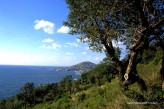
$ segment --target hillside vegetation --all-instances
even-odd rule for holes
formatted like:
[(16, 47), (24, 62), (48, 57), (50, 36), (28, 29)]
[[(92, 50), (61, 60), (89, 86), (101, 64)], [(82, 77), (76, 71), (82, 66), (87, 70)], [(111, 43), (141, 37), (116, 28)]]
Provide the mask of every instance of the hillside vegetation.
[[(148, 91), (146, 92), (141, 92), (136, 84), (129, 86), (129, 88), (124, 90), (119, 86), (119, 82), (118, 78), (115, 74), (112, 80), (112, 76), (109, 76), (111, 80), (109, 80), (106, 78), (101, 78), (99, 81), (98, 79), (100, 75), (96, 73), (97, 72), (102, 71), (102, 69), (98, 71), (97, 67), (93, 70), (91, 71), (92, 73), (87, 73), (83, 75), (85, 79), (80, 85), (78, 90), (71, 94), (66, 95), (60, 99), (49, 102), (48, 102), (34, 106), (33, 109), (48, 109), (46, 108), (53, 109), (64, 109), (68, 108), (73, 109), (77, 108), (78, 109), (156, 109), (160, 109), (164, 108), (164, 93), (161, 89), (161, 82), (159, 78), (160, 76), (160, 72), (159, 74), (160, 68), (160, 61), (157, 65), (153, 65), (149, 64), (145, 65), (144, 64), (140, 64), (137, 66), (139, 73), (146, 81), (146, 83), (148, 87)], [(148, 78), (144, 73), (146, 71), (150, 73)], [(95, 80), (93, 79), (92, 75), (95, 75)], [(94, 70), (95, 72), (95, 74), (92, 74)], [(85, 77), (88, 77), (87, 80)], [(143, 96), (144, 94), (145, 98)], [(105, 72), (100, 72), (103, 73)]]
[[(91, 70), (82, 74), (78, 80), (73, 80), (71, 75), (65, 77), (58, 83), (45, 84), (35, 88), (33, 83), (27, 83), (20, 89), (20, 93), (15, 96), (10, 98), (6, 100), (0, 100), (0, 109), (58, 109), (114, 109), (153, 109), (155, 108), (160, 109), (164, 108), (164, 93), (161, 89), (160, 71), (161, 65), (161, 61), (156, 56), (152, 58), (137, 65), (137, 69), (140, 75), (145, 81), (148, 88), (147, 92), (142, 92), (136, 84), (130, 86), (124, 89), (120, 87), (118, 77), (118, 72), (115, 66), (110, 62), (103, 62), (97, 65)], [(149, 73), (149, 76), (145, 75), (145, 71)]]

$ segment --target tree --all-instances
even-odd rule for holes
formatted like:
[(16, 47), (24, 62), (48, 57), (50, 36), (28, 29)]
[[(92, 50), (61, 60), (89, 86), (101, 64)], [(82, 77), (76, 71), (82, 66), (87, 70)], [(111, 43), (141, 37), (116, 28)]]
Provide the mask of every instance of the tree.
[(44, 99), (46, 101), (52, 100), (59, 94), (58, 87), (58, 83), (50, 83), (52, 84), (48, 83), (50, 84), (39, 85), (41, 86), (35, 88), (34, 90), (35, 100), (39, 102), (43, 100)]
[(79, 79), (72, 81), (72, 89), (73, 93), (75, 93), (81, 90), (80, 89), (81, 80)]
[(28, 106), (32, 106), (30, 105), (35, 104), (35, 100), (34, 93), (33, 93), (35, 86), (34, 88), (34, 84), (35, 83), (32, 82), (24, 84), (24, 86), (20, 89), (20, 93), (18, 94), (17, 95), (18, 100), (23, 101), (25, 105), (25, 107)]
[[(71, 28), (70, 34), (81, 34), (80, 40), (89, 44), (90, 49), (100, 52), (105, 52), (110, 60), (116, 65), (119, 72), (119, 81), (122, 86), (126, 86), (137, 82), (141, 90), (146, 90), (146, 86), (144, 81), (138, 74), (136, 68), (137, 64), (141, 62), (144, 50), (148, 49), (150, 44), (155, 43), (161, 47), (163, 51), (164, 51), (163, 47), (164, 43), (164, 33), (163, 35), (164, 27), (164, 7), (163, 0), (66, 0), (66, 4), (67, 2), (70, 12), (68, 16), (68, 20), (63, 24)], [(123, 43), (126, 47), (127, 52), (127, 56), (122, 60), (120, 60), (121, 46), (118, 45), (118, 43)], [(163, 66), (161, 69), (161, 75), (163, 78), (163, 85), (164, 83), (164, 70)], [(164, 54), (163, 52), (163, 57), (162, 66), (164, 65)]]
[(70, 91), (71, 94), (72, 83), (73, 79), (72, 80), (72, 75), (67, 75), (69, 76), (65, 76), (59, 83), (59, 90), (64, 91)]
[(34, 84), (35, 83), (32, 82), (24, 84), (24, 86), (20, 89), (21, 93), (26, 93), (24, 94), (29, 93), (34, 90), (35, 86), (34, 88)]

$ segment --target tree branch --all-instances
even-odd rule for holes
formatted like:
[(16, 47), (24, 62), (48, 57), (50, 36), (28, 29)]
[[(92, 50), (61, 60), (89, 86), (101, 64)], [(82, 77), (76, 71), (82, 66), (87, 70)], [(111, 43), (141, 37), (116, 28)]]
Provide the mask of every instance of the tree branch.
[(135, 0), (135, 3), (136, 7), (138, 10), (140, 14), (140, 18), (142, 22), (142, 26), (146, 28), (150, 27), (149, 26), (149, 21), (148, 23), (147, 19), (144, 14), (143, 7), (141, 5), (141, 1), (139, 0)]

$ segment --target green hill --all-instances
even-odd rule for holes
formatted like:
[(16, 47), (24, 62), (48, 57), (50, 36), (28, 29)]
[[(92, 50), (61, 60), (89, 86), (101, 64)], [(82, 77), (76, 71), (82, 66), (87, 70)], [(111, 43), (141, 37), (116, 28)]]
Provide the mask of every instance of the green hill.
[(71, 67), (60, 68), (56, 68), (53, 70), (60, 71), (76, 71), (80, 73), (85, 72), (95, 67), (97, 65), (93, 63), (88, 61), (84, 61), (86, 62), (82, 62), (78, 64), (70, 66)]

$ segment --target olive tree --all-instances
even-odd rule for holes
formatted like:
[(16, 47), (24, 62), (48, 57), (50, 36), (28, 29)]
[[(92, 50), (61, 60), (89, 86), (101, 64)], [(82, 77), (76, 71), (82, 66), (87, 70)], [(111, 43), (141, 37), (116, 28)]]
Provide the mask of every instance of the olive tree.
[[(146, 86), (144, 81), (138, 74), (136, 68), (137, 64), (142, 61), (142, 55), (144, 50), (148, 49), (150, 44), (155, 43), (161, 47), (164, 51), (164, 33), (163, 35), (164, 27), (164, 8), (163, 0), (66, 0), (66, 4), (67, 3), (70, 10), (67, 21), (63, 24), (71, 28), (70, 34), (81, 34), (80, 40), (89, 44), (90, 49), (99, 52), (105, 52), (110, 60), (112, 60), (116, 65), (119, 72), (119, 80), (121, 85), (126, 86), (133, 83), (137, 82), (141, 90), (146, 90)], [(119, 58), (122, 51), (122, 46), (119, 46), (118, 43), (122, 43), (126, 46), (127, 56), (122, 60)], [(164, 72), (162, 67), (161, 70), (161, 74), (164, 78)], [(164, 60), (163, 58), (162, 66), (163, 66)]]

